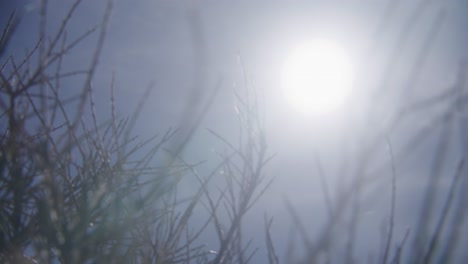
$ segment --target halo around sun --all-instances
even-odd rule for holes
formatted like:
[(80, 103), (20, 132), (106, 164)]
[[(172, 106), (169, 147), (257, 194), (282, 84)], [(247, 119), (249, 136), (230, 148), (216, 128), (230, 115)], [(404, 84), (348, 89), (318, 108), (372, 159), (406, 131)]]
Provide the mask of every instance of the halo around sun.
[(354, 75), (352, 62), (346, 51), (335, 42), (328, 40), (316, 40), (303, 43), (294, 48), (284, 63), (281, 78), (281, 84), (286, 98), (295, 110), (311, 115), (320, 116), (334, 112), (342, 107), (351, 92)]

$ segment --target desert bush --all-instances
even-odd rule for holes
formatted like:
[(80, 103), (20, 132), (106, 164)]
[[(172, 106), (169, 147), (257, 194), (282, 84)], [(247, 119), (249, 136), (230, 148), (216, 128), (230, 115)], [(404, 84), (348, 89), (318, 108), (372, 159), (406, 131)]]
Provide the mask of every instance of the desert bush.
[[(226, 153), (220, 154), (221, 160), (210, 175), (199, 175), (193, 165), (183, 160), (182, 154), (209, 106), (209, 101), (203, 107), (205, 111), (182, 118), (196, 122), (181, 125), (186, 131), (170, 130), (145, 140), (135, 137), (133, 130), (144, 100), (151, 91), (150, 87), (134, 113), (126, 117), (116, 115), (115, 82), (114, 76), (109, 89), (110, 115), (103, 123), (98, 117), (94, 93), (98, 87), (92, 86), (111, 15), (112, 1), (109, 1), (101, 23), (96, 27), (72, 38), (67, 33), (67, 28), (81, 2), (77, 0), (71, 6), (54, 35), (46, 35), (46, 1), (41, 8), (39, 39), (33, 49), (20, 59), (7, 53), (7, 46), (13, 37), (19, 20), (13, 12), (2, 34), (0, 49), (2, 67), (0, 73), (1, 144), (0, 157), (0, 262), (5, 263), (237, 263), (245, 263), (251, 254), (241, 235), (241, 220), (262, 192), (265, 178), (263, 168), (267, 160), (266, 146), (253, 104), (245, 101), (241, 124), (246, 134), (239, 146), (232, 143), (212, 131), (227, 147)], [(66, 72), (62, 62), (84, 41), (96, 41), (88, 67), (81, 71)], [(194, 193), (181, 195), (176, 190), (184, 177), (194, 177), (199, 185)], [(218, 245), (210, 248), (200, 242), (198, 236), (212, 226), (219, 239)], [(224, 185), (217, 194), (209, 186), (210, 179), (221, 169), (226, 171)], [(189, 225), (194, 209), (207, 211), (202, 227), (195, 229)], [(80, 83), (82, 87), (73, 92), (64, 85), (68, 78), (73, 78), (73, 89)]]

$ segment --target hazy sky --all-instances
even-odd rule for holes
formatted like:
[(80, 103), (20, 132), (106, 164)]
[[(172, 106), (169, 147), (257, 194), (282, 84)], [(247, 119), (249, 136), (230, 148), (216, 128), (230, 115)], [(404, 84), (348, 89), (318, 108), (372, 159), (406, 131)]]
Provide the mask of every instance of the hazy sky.
[[(398, 95), (404, 92), (405, 100), (416, 101), (453, 87), (459, 60), (467, 55), (465, 48), (468, 44), (468, 2), (460, 0), (428, 1), (424, 9), (418, 8), (419, 1), (395, 1), (389, 6), (385, 0), (325, 1), (162, 1), (149, 0), (130, 1), (116, 0), (97, 76), (93, 82), (100, 102), (98, 107), (104, 117), (109, 108), (108, 87), (115, 71), (118, 112), (123, 115), (130, 113), (150, 82), (155, 81), (156, 87), (147, 102), (136, 132), (144, 137), (180, 124), (187, 101), (195, 88), (203, 99), (214, 89), (218, 79), (222, 79), (222, 87), (186, 154), (189, 160), (217, 158), (212, 150), (222, 150), (222, 144), (204, 129), (209, 128), (235, 141), (237, 129), (234, 91), (243, 91), (244, 72), (258, 90), (270, 152), (278, 154), (267, 171), (277, 180), (248, 217), (245, 229), (258, 234), (255, 242), (263, 247), (263, 228), (259, 228), (264, 212), (275, 217), (275, 235), (280, 254), (285, 251), (286, 237), (290, 230), (291, 220), (284, 205), (284, 199), (289, 199), (313, 233), (325, 220), (325, 209), (320, 180), (317, 176), (316, 155), (320, 156), (332, 191), (339, 178), (339, 168), (342, 161), (351, 166), (368, 139), (377, 133), (402, 100)], [(296, 112), (284, 99), (284, 92), (279, 85), (283, 62), (297, 43), (315, 37), (334, 39), (347, 49), (356, 67), (356, 86), (352, 98), (343, 112), (332, 118), (312, 118)], [(429, 171), (437, 133), (432, 133), (421, 146), (397, 160), (397, 206), (396, 239), (401, 239), (407, 226), (414, 224), (422, 191)], [(362, 195), (361, 235), (358, 246), (378, 252), (381, 222), (388, 216), (390, 167), (386, 166), (379, 176), (383, 176)], [(38, 1), (0, 0), (0, 21), (3, 25), (9, 11), (16, 7), (22, 11), (22, 22), (10, 51), (19, 54), (26, 48), (32, 48), (37, 31)], [(396, 151), (401, 150), (420, 128), (443, 108), (436, 108), (410, 118), (389, 135)], [(107, 1), (84, 0), (71, 23), (70, 37), (98, 23)], [(417, 60), (436, 17), (443, 8), (445, 14), (441, 26), (420, 69), (419, 76), (409, 93), (405, 86), (412, 73), (411, 68)], [(49, 31), (53, 32), (71, 1), (49, 0)], [(69, 69), (77, 69), (89, 61), (91, 41), (79, 46), (67, 62)], [(397, 66), (384, 86), (379, 85), (388, 60), (394, 58)], [(382, 142), (375, 156), (376, 164), (384, 164), (388, 159), (386, 142)], [(459, 141), (455, 140), (451, 146), (453, 160), (460, 159)], [(396, 48), (400, 33), (410, 28), (405, 44)], [(447, 166), (447, 176), (453, 175), (453, 166)], [(198, 31), (198, 43), (194, 43), (194, 29)], [(387, 13), (388, 17), (384, 25), (379, 24)], [(261, 250), (257, 260), (264, 259)], [(461, 137), (454, 131), (453, 138)]]

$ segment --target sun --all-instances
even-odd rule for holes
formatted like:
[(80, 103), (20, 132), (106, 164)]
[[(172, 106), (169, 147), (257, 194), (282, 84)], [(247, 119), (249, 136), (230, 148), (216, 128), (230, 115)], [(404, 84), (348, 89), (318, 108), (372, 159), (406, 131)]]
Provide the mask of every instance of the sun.
[(345, 50), (336, 42), (329, 40), (320, 39), (303, 43), (294, 48), (291, 53), (284, 62), (281, 79), (284, 95), (289, 102), (296, 110), (309, 115), (320, 116), (335, 112), (341, 108), (351, 94), (354, 75), (351, 60)]

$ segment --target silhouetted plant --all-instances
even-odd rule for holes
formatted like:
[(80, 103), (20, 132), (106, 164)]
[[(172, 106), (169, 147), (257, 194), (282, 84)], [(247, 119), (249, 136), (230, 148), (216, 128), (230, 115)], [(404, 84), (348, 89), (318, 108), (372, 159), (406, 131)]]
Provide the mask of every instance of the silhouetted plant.
[[(53, 36), (45, 36), (45, 4), (41, 7), (40, 38), (33, 50), (20, 61), (15, 57), (7, 55), (6, 50), (17, 22), (13, 13), (2, 35), (0, 49), (2, 64), (0, 75), (0, 102), (2, 129), (0, 140), (0, 263), (152, 263), (247, 263), (246, 247), (240, 236), (242, 219), (261, 193), (258, 189), (263, 185), (266, 156), (266, 145), (252, 105), (245, 104), (246, 141), (236, 148), (223, 138), (229, 149), (228, 154), (222, 156), (222, 161), (208, 176), (198, 175), (193, 165), (182, 160), (182, 152), (209, 106), (197, 116), (185, 117), (197, 121), (185, 127), (189, 134), (175, 139), (176, 131), (172, 130), (144, 141), (132, 136), (134, 125), (143, 104), (128, 118), (118, 117), (115, 110), (114, 77), (110, 89), (111, 115), (107, 121), (101, 122), (97, 119), (92, 83), (105, 38), (113, 1), (109, 1), (100, 25), (70, 40), (67, 34), (67, 27), (81, 1), (75, 0), (57, 31)], [(82, 71), (64, 72), (62, 62), (78, 44), (89, 39), (97, 31), (97, 42), (88, 67)], [(200, 185), (193, 195), (182, 197), (177, 196), (178, 183), (188, 174), (197, 178)], [(214, 226), (219, 238), (219, 248), (206, 248), (197, 238), (210, 226)], [(207, 210), (205, 224), (197, 231), (188, 225), (194, 209), (200, 207), (203, 199)], [(226, 186), (217, 198), (208, 185), (212, 176), (219, 172), (222, 167), (226, 172)], [(82, 88), (75, 94), (64, 90), (62, 82), (71, 76), (82, 81)], [(219, 204), (224, 204), (231, 218), (220, 217)], [(149, 88), (143, 99), (148, 97)]]

